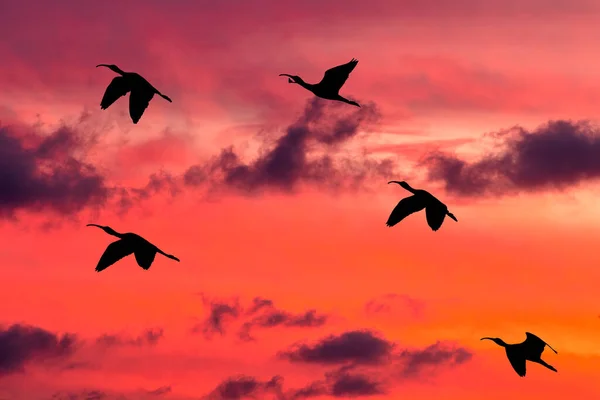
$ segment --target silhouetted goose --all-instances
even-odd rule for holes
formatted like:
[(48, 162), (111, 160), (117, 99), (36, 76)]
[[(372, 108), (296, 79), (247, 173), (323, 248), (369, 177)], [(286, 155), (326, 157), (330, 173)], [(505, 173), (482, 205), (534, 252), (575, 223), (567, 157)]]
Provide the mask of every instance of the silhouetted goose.
[(555, 368), (541, 359), (541, 355), (546, 345), (557, 354), (556, 350), (532, 333), (526, 332), (526, 339), (524, 342), (516, 344), (507, 344), (502, 339), (485, 337), (480, 340), (491, 340), (500, 346), (504, 347), (508, 358), (512, 366), (520, 377), (524, 377), (526, 374), (526, 361), (538, 363), (555, 372), (558, 372)]
[(117, 100), (123, 96), (130, 92), (129, 103), (129, 113), (134, 125), (138, 122), (155, 94), (157, 94), (170, 102), (173, 102), (168, 96), (164, 95), (151, 85), (147, 80), (137, 73), (131, 72), (125, 72), (115, 65), (100, 64), (95, 67), (104, 66), (120, 74), (111, 81), (105, 92), (101, 102), (101, 109), (105, 110)]
[(389, 181), (388, 183), (395, 183), (414, 194), (412, 196), (402, 199), (393, 210), (385, 224), (390, 227), (394, 226), (408, 216), (425, 208), (427, 222), (433, 231), (437, 231), (441, 226), (446, 215), (456, 221), (456, 217), (448, 211), (448, 207), (428, 192), (424, 190), (419, 190), (411, 188), (405, 181)]
[(288, 76), (288, 83), (296, 83), (315, 94), (317, 96), (325, 99), (341, 101), (353, 105), (360, 107), (359, 103), (346, 99), (339, 95), (339, 91), (346, 81), (358, 62), (354, 57), (351, 61), (345, 64), (334, 67), (326, 71), (321, 81), (316, 84), (312, 84), (306, 83), (303, 79), (298, 76), (287, 74), (281, 74), (278, 76)]
[(133, 233), (119, 233), (107, 226), (103, 226), (95, 224), (87, 224), (87, 226), (94, 226), (102, 229), (107, 233), (121, 239), (108, 245), (105, 251), (101, 257), (95, 269), (98, 273), (125, 257), (133, 253), (138, 265), (147, 271), (152, 264), (157, 252), (176, 261), (181, 261), (176, 257), (164, 252), (157, 247), (140, 236)]

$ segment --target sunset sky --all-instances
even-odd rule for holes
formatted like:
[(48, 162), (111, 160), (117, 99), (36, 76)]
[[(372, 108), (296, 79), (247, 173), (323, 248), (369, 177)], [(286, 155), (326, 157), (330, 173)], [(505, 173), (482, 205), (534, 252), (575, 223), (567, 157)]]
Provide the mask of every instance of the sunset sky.
[[(600, 3), (596, 0), (199, 0), (55, 1), (9, 0), (0, 3), (0, 316), (0, 400), (222, 400), (226, 399), (287, 400), (347, 398), (433, 400), (600, 399), (600, 254), (597, 250), (600, 233), (600, 55)], [(139, 73), (174, 102), (155, 96), (137, 126), (129, 118), (127, 96), (101, 111), (99, 103), (115, 72), (95, 66), (101, 62)], [(87, 223), (107, 225), (120, 232), (136, 232), (182, 261), (178, 263), (159, 255), (146, 272), (130, 256), (98, 274), (94, 269), (106, 246), (115, 239)], [(393, 207), (410, 193), (386, 182), (394, 179), (431, 192), (446, 204), (459, 221), (446, 220), (440, 230), (433, 233), (421, 212), (388, 229), (385, 223)], [(278, 74), (294, 74), (316, 84), (327, 69), (354, 59), (360, 61), (339, 93), (362, 104), (362, 108), (318, 99)], [(525, 379), (515, 374), (501, 346), (479, 339), (490, 335), (514, 344), (524, 340), (526, 331), (537, 334), (559, 352), (545, 351), (542, 356), (558, 373), (529, 362)]]

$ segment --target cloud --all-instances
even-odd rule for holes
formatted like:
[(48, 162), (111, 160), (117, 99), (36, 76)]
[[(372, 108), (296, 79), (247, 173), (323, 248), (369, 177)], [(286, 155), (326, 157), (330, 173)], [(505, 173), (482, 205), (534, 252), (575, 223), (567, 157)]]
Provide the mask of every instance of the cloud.
[(295, 314), (275, 308), (274, 304), (271, 300), (260, 298), (255, 298), (251, 307), (247, 314), (253, 315), (252, 319), (243, 324), (238, 334), (242, 340), (254, 340), (250, 333), (253, 328), (270, 328), (279, 326), (290, 327), (298, 327), (303, 328), (323, 326), (327, 322), (328, 316), (318, 314), (316, 310), (312, 309), (300, 314)]
[(331, 372), (325, 374), (325, 380), (321, 380), (313, 382), (300, 389), (293, 390), (288, 392), (290, 399), (302, 399), (323, 396), (328, 396), (344, 398), (363, 397), (385, 394), (387, 393), (382, 382), (365, 374), (350, 372), (344, 368)]
[(485, 155), (478, 160), (470, 162), (451, 154), (437, 152), (428, 155), (423, 162), (429, 169), (428, 176), (431, 181), (443, 181), (447, 191), (462, 196), (506, 195), (520, 192), (556, 189), (561, 190), (580, 183), (597, 179), (600, 175), (600, 129), (585, 120), (576, 122), (561, 120), (548, 122), (531, 131), (518, 126), (492, 135), (501, 149), (498, 153)]
[(425, 307), (424, 302), (403, 294), (390, 293), (368, 301), (365, 306), (366, 313), (371, 315), (380, 314), (389, 314), (398, 310), (398, 308), (403, 309), (408, 309), (412, 317), (418, 318), (422, 316)]
[(208, 395), (203, 398), (206, 400), (237, 399), (262, 399), (273, 398), (279, 400), (296, 400), (324, 396), (343, 398), (364, 397), (387, 394), (391, 386), (405, 379), (418, 378), (424, 371), (441, 366), (454, 366), (467, 362), (471, 357), (471, 353), (466, 349), (438, 342), (423, 349), (407, 349), (396, 351), (397, 345), (377, 336), (370, 331), (351, 331), (336, 335), (331, 335), (322, 339), (313, 345), (296, 345), (284, 352), (279, 352), (279, 357), (295, 363), (320, 364), (326, 366), (335, 366), (335, 369), (325, 372), (324, 379), (313, 381), (299, 388), (284, 389), (282, 376), (274, 376), (270, 381), (262, 381), (254, 377), (244, 376), (229, 378), (221, 383)]
[[(57, 392), (52, 395), (51, 400), (103, 400), (116, 399), (116, 397), (112, 397), (107, 393), (103, 391), (99, 390), (83, 390), (78, 392)], [(121, 396), (120, 399), (124, 399)]]
[(42, 361), (59, 359), (70, 356), (76, 350), (77, 344), (76, 335), (70, 334), (58, 335), (38, 327), (18, 324), (14, 324), (7, 328), (0, 329), (0, 376), (18, 372), (23, 372), (28, 363), (36, 361)]
[[(291, 193), (299, 184), (304, 183), (335, 190), (359, 188), (367, 179), (374, 177), (383, 178), (392, 174), (393, 161), (387, 159), (378, 161), (369, 159), (363, 156), (351, 157), (343, 157), (336, 154), (339, 147), (357, 135), (361, 129), (379, 119), (379, 114), (374, 104), (366, 104), (356, 111), (343, 104), (335, 104), (315, 98), (308, 101), (304, 111), (297, 121), (287, 127), (284, 134), (272, 143), (266, 143), (259, 156), (251, 162), (244, 162), (232, 147), (224, 148), (219, 155), (206, 163), (192, 166), (184, 173), (184, 183), (189, 186), (209, 185), (216, 188), (225, 187), (249, 194), (265, 189), (274, 189)], [(324, 154), (318, 155), (319, 150)]]
[(86, 206), (97, 206), (105, 203), (109, 195), (109, 189), (104, 179), (91, 164), (87, 163), (77, 156), (77, 152), (84, 150), (90, 145), (76, 130), (66, 126), (61, 126), (44, 136), (33, 130), (28, 131), (12, 126), (0, 126), (0, 168), (3, 172), (0, 176), (0, 214), (4, 217), (12, 215), (16, 210), (23, 209), (38, 210), (47, 208), (62, 214), (68, 214), (79, 211)]
[(296, 400), (322, 396), (330, 396), (342, 398), (368, 396), (386, 393), (380, 383), (363, 374), (349, 373), (341, 370), (325, 374), (325, 379), (313, 382), (299, 389), (283, 389), (284, 378), (278, 375), (264, 381), (254, 377), (241, 375), (227, 378), (208, 394), (204, 396), (202, 400), (228, 400), (257, 399)]
[(106, 174), (98, 169), (90, 160), (89, 154), (96, 148), (103, 133), (102, 129), (91, 126), (97, 121), (84, 111), (74, 123), (61, 122), (56, 128), (42, 129), (41, 124), (30, 125), (17, 122), (10, 125), (3, 125), (0, 121), (0, 168), (3, 172), (0, 176), (0, 218), (13, 218), (18, 211), (40, 212), (49, 211), (62, 216), (73, 216), (87, 208), (98, 209), (111, 206), (122, 212), (142, 200), (147, 199), (155, 193), (168, 190), (174, 195), (177, 190), (174, 178), (166, 172), (160, 171), (150, 174), (148, 182), (140, 187), (128, 187), (111, 184)]
[(380, 337), (369, 331), (365, 330), (363, 331), (353, 331), (345, 332), (340, 335), (331, 335), (312, 345), (302, 344), (296, 345), (284, 352), (280, 352), (279, 356), (292, 362), (327, 364), (340, 364), (344, 363), (363, 364), (384, 364), (390, 356), (394, 348), (394, 344)]
[(208, 299), (204, 294), (201, 294), (204, 305), (209, 307), (210, 311), (209, 315), (204, 322), (193, 327), (192, 332), (197, 333), (202, 332), (205, 337), (209, 339), (216, 333), (223, 335), (225, 334), (225, 321), (236, 319), (240, 315), (241, 309), (238, 298), (230, 302), (217, 301)]
[(267, 381), (261, 381), (253, 377), (243, 376), (229, 377), (221, 383), (210, 393), (202, 398), (205, 400), (228, 400), (251, 399), (265, 399), (267, 395), (274, 394), (281, 399), (282, 393), (282, 378), (276, 375)]
[[(339, 367), (338, 371), (329, 373), (329, 380), (335, 378), (340, 380), (342, 386), (354, 382), (367, 382), (367, 377), (373, 377), (368, 381), (373, 383), (373, 389), (382, 390), (383, 377), (389, 375), (392, 380), (415, 377), (427, 369), (443, 366), (454, 366), (462, 364), (471, 359), (472, 353), (467, 349), (446, 343), (438, 342), (422, 349), (414, 348), (400, 349), (398, 345), (379, 336), (368, 330), (356, 330), (328, 336), (312, 344), (294, 344), (287, 350), (278, 353), (279, 358), (285, 359), (293, 363), (319, 364), (326, 366), (334, 365)], [(351, 376), (343, 375), (349, 373), (355, 374)], [(313, 389), (321, 385), (313, 385)]]
[(429, 367), (435, 367), (441, 365), (458, 365), (469, 361), (472, 357), (472, 353), (463, 348), (458, 347), (453, 347), (445, 345), (440, 342), (438, 342), (423, 349), (404, 350), (397, 355), (402, 364), (401, 375), (405, 377), (410, 377), (418, 375), (421, 371)]
[(158, 341), (164, 337), (164, 333), (162, 329), (148, 329), (140, 335), (133, 338), (115, 334), (105, 334), (96, 339), (96, 343), (103, 346), (154, 346)]
[(272, 300), (259, 297), (255, 297), (250, 305), (246, 308), (242, 307), (237, 298), (227, 302), (211, 300), (202, 295), (203, 303), (211, 309), (209, 315), (201, 324), (197, 325), (191, 330), (196, 333), (201, 332), (209, 339), (215, 332), (223, 336), (226, 332), (226, 325), (240, 319), (242, 323), (237, 335), (241, 340), (248, 341), (255, 340), (251, 335), (251, 331), (258, 328), (291, 327), (302, 328), (319, 327), (326, 323), (328, 316), (320, 314), (315, 310), (308, 310), (300, 314), (296, 314), (276, 308)]

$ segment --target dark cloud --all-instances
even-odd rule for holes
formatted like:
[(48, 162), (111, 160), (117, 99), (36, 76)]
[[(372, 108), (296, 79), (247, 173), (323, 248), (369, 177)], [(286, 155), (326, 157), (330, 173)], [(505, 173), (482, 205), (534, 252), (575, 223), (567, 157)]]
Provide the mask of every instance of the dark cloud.
[(214, 333), (225, 334), (226, 326), (236, 320), (241, 320), (242, 323), (238, 333), (239, 338), (245, 341), (250, 341), (255, 339), (251, 336), (251, 331), (257, 328), (292, 327), (304, 328), (317, 327), (324, 325), (328, 319), (327, 315), (318, 314), (316, 310), (309, 310), (299, 314), (295, 314), (287, 311), (276, 308), (273, 301), (265, 298), (257, 297), (253, 299), (252, 304), (245, 309), (239, 304), (239, 299), (235, 299), (228, 302), (209, 300), (202, 294), (204, 304), (210, 308), (209, 316), (200, 324), (193, 328), (193, 332), (202, 332), (206, 337), (210, 338)]
[(275, 376), (267, 381), (261, 381), (253, 377), (245, 376), (229, 377), (217, 386), (211, 393), (203, 397), (204, 400), (230, 400), (253, 399), (264, 399), (271, 394), (280, 399), (283, 399), (282, 386), (283, 379), (279, 376)]
[(381, 384), (365, 374), (356, 374), (345, 372), (332, 374), (330, 377), (330, 387), (329, 394), (335, 397), (348, 397), (371, 396), (385, 393)]
[(10, 126), (0, 126), (0, 168), (3, 172), (0, 176), (0, 214), (5, 217), (10, 216), (17, 210), (36, 210), (49, 209), (62, 214), (68, 214), (79, 211), (86, 206), (97, 206), (105, 204), (110, 191), (104, 179), (92, 165), (84, 161), (77, 153), (85, 150), (90, 145), (76, 130), (66, 126), (62, 126), (43, 136), (33, 129), (26, 131)]
[(225, 325), (226, 321), (237, 319), (241, 312), (238, 298), (228, 303), (229, 302), (210, 300), (202, 294), (202, 300), (205, 306), (210, 307), (210, 313), (203, 323), (195, 326), (192, 330), (195, 333), (203, 333), (206, 338), (211, 338), (213, 334), (217, 333), (221, 335), (225, 335)]
[(340, 364), (344, 363), (363, 364), (383, 364), (387, 362), (394, 348), (394, 344), (380, 337), (369, 331), (352, 331), (343, 333), (338, 336), (332, 335), (325, 338), (313, 345), (301, 344), (292, 346), (288, 351), (282, 352), (278, 355), (292, 362), (314, 363), (323, 364)]
[[(115, 399), (115, 397), (111, 397), (106, 393), (102, 391), (98, 390), (84, 390), (79, 392), (57, 392), (52, 395), (51, 400), (104, 400)], [(125, 398), (121, 396), (120, 400), (125, 400)]]
[(522, 191), (534, 191), (552, 189), (561, 189), (600, 177), (600, 129), (586, 121), (575, 122), (560, 120), (549, 122), (532, 131), (517, 127), (499, 132), (492, 135), (499, 143), (501, 151), (495, 154), (488, 154), (476, 161), (470, 162), (453, 155), (439, 152), (428, 154), (423, 163), (429, 167), (429, 180), (444, 182), (448, 192), (464, 196), (474, 196), (510, 194)]
[(387, 393), (382, 383), (375, 379), (365, 374), (350, 372), (343, 368), (342, 369), (331, 372), (325, 374), (325, 379), (313, 382), (302, 388), (288, 391), (287, 396), (290, 400), (311, 398), (314, 397), (327, 396), (343, 398), (365, 397), (384, 394)]
[(69, 356), (76, 350), (77, 344), (75, 335), (71, 334), (65, 334), (61, 336), (38, 327), (15, 324), (11, 326), (0, 330), (0, 376), (17, 372), (23, 372), (26, 365), (31, 362), (58, 359)]
[(259, 298), (255, 298), (248, 314), (254, 315), (252, 319), (243, 324), (238, 334), (242, 340), (253, 340), (250, 331), (254, 328), (270, 328), (280, 326), (305, 328), (322, 326), (327, 322), (328, 316), (318, 314), (316, 310), (309, 310), (301, 314), (295, 314), (275, 308), (274, 304), (271, 300)]
[(368, 301), (365, 306), (365, 311), (369, 314), (381, 314), (392, 313), (402, 308), (408, 309), (412, 317), (421, 317), (425, 306), (423, 302), (407, 295), (401, 294), (390, 293)]
[(114, 334), (105, 334), (96, 339), (96, 343), (103, 346), (123, 346), (127, 345), (132, 346), (143, 346), (147, 345), (151, 346), (156, 344), (160, 339), (164, 337), (164, 333), (162, 329), (148, 329), (139, 336), (132, 338)]
[(250, 376), (240, 376), (228, 378), (222, 382), (211, 392), (202, 399), (207, 400), (225, 400), (258, 399), (297, 400), (323, 396), (329, 396), (341, 398), (348, 398), (370, 396), (386, 393), (381, 383), (366, 375), (358, 373), (352, 373), (342, 369), (325, 374), (325, 379), (313, 382), (303, 387), (295, 389), (284, 389), (283, 384), (284, 379), (280, 376), (275, 376), (266, 382)]
[(408, 350), (404, 350), (397, 355), (402, 364), (401, 374), (406, 377), (411, 377), (418, 374), (423, 370), (429, 367), (435, 367), (441, 365), (458, 365), (469, 361), (472, 357), (472, 353), (463, 348), (444, 345), (440, 341), (423, 349)]
[(172, 387), (170, 386), (163, 386), (156, 389), (147, 391), (148, 394), (154, 396), (162, 396), (164, 395), (172, 392)]
[(297, 389), (291, 398), (306, 398), (320, 395), (341, 396), (368, 396), (387, 392), (386, 386), (398, 380), (416, 378), (426, 371), (430, 373), (432, 369), (459, 365), (471, 360), (472, 353), (464, 348), (439, 342), (422, 349), (398, 349), (398, 345), (365, 330), (345, 332), (339, 335), (330, 335), (311, 345), (305, 344), (296, 344), (286, 351), (279, 353), (279, 357), (297, 363), (318, 364), (327, 366), (334, 365), (338, 368), (325, 374), (327, 379), (313, 382), (301, 389)]
[(97, 210), (104, 207), (111, 207), (121, 213), (137, 203), (159, 192), (169, 191), (173, 196), (179, 191), (176, 179), (167, 172), (160, 171), (150, 175), (148, 183), (140, 187), (126, 187), (111, 185), (105, 173), (96, 168), (90, 160), (90, 155), (97, 146), (101, 135), (88, 113), (83, 113), (77, 120), (69, 124), (62, 122), (58, 127), (51, 129), (42, 129), (41, 124), (30, 125), (19, 123), (4, 126), (0, 121), (0, 168), (3, 172), (0, 176), (0, 218), (13, 218), (18, 211), (42, 212), (49, 211), (64, 216), (72, 216), (87, 208)]
[(339, 155), (337, 151), (339, 146), (356, 136), (360, 130), (379, 119), (379, 114), (374, 104), (366, 104), (358, 110), (350, 108), (345, 105), (313, 98), (307, 102), (307, 106), (298, 120), (286, 128), (284, 134), (273, 143), (266, 143), (258, 158), (249, 163), (245, 163), (232, 147), (223, 149), (219, 155), (205, 164), (190, 167), (184, 175), (184, 183), (191, 186), (210, 184), (214, 187), (228, 187), (248, 193), (254, 193), (262, 189), (270, 188), (291, 192), (301, 183), (307, 183), (334, 189), (359, 187), (369, 177), (391, 177), (393, 164), (391, 160), (374, 161), (362, 155), (352, 158)]

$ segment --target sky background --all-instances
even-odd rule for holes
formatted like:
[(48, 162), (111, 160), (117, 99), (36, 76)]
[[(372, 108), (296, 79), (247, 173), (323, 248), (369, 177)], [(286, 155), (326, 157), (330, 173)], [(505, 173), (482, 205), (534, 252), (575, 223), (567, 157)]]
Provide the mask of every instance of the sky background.
[[(600, 398), (600, 342), (599, 267), (600, 210), (597, 206), (600, 171), (600, 58), (598, 51), (600, 3), (594, 0), (423, 0), (183, 1), (131, 0), (119, 2), (9, 0), (0, 3), (0, 230), (0, 399), (113, 400), (256, 398), (286, 400), (332, 398), (459, 400)], [(116, 64), (124, 70), (140, 73), (174, 102), (155, 96), (138, 125), (131, 124), (125, 97), (103, 112), (98, 105), (114, 73), (95, 64)], [(150, 271), (143, 271), (130, 256), (99, 274), (93, 268), (113, 238), (86, 223), (108, 225), (120, 232), (136, 232), (182, 260), (180, 264), (158, 255)], [(387, 180), (405, 180), (438, 196), (458, 218), (432, 233), (421, 212), (390, 229), (384, 225), (392, 209), (408, 192)], [(559, 352), (542, 355), (559, 373), (528, 363), (527, 378), (517, 377), (501, 348), (480, 337), (500, 337), (510, 344), (523, 341), (527, 331), (537, 334)], [(340, 94), (359, 102), (363, 108), (323, 101), (277, 74), (289, 73), (317, 83), (327, 69), (354, 59), (360, 60)]]

